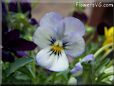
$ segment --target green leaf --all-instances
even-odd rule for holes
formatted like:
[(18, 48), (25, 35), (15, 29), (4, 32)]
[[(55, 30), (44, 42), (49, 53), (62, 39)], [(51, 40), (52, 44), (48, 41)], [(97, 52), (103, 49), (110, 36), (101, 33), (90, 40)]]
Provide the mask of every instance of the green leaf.
[(109, 79), (109, 76), (114, 76), (114, 74), (113, 73), (109, 73), (107, 74), (103, 73), (99, 75), (101, 77), (98, 77), (97, 82), (97, 83), (103, 81), (101, 80), (106, 80), (106, 78)]
[(108, 84), (112, 84), (113, 82), (113, 76), (114, 78), (113, 74), (112, 76), (109, 76), (103, 79), (102, 82), (104, 82)]
[(104, 73), (113, 73), (114, 72), (113, 67), (114, 69), (114, 66), (110, 66), (109, 68), (105, 69)]
[(32, 58), (18, 58), (20, 59), (15, 59), (17, 60), (9, 65), (9, 68), (6, 69), (6, 72), (7, 76), (6, 74), (7, 77), (18, 69), (22, 67), (28, 63), (32, 62), (34, 59)]
[(27, 68), (32, 76), (32, 78), (35, 78), (35, 73), (34, 73), (31, 65), (27, 65)]
[(19, 71), (26, 75), (31, 79), (34, 79), (35, 77), (35, 72), (34, 74), (32, 68), (31, 64), (27, 64), (29, 65), (25, 65), (25, 66), (20, 68), (18, 71)]
[(88, 26), (90, 25), (85, 25), (86, 29), (86, 32), (89, 33), (94, 33), (95, 31), (94, 27)]
[(114, 76), (114, 73), (110, 73), (106, 74), (105, 73), (100, 77), (102, 81), (104, 78), (108, 78), (108, 76)]
[(104, 66), (105, 67), (110, 63), (110, 59), (104, 59), (102, 62), (98, 61), (96, 63), (96, 70), (95, 68), (96, 72), (94, 72), (98, 75), (102, 73), (103, 71), (101, 73), (101, 68), (102, 70)]
[[(18, 80), (30, 80), (30, 79), (26, 74), (22, 73), (19, 71), (17, 71), (14, 75), (15, 79)], [(22, 68), (21, 67), (21, 69), (22, 69)]]

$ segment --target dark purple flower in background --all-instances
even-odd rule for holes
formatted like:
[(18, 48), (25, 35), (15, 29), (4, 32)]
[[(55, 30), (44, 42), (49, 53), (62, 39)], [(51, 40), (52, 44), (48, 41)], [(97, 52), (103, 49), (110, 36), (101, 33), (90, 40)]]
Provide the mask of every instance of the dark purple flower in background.
[(73, 17), (77, 18), (83, 22), (84, 23), (86, 23), (88, 19), (88, 18), (85, 13), (81, 12), (74, 11), (72, 15)]
[(31, 12), (31, 7), (30, 3), (24, 2), (20, 2), (21, 11), (24, 13), (27, 13), (27, 17), (30, 18), (32, 17)]
[(18, 6), (17, 2), (11, 2), (9, 3), (8, 4), (8, 10), (12, 12), (18, 12)]
[(98, 24), (97, 28), (95, 29), (97, 29), (97, 33), (100, 35), (104, 35), (104, 29), (105, 27), (109, 28), (109, 25), (105, 22), (100, 22), (102, 23)]
[[(31, 3), (27, 0), (20, 0), (19, 2), (15, 1), (10, 1), (8, 4), (8, 8), (9, 12), (11, 12), (13, 14), (17, 13), (21, 13), (25, 15), (26, 17), (27, 19), (28, 17), (28, 22), (32, 25), (37, 25), (38, 27), (38, 24), (37, 19), (36, 21), (33, 17), (32, 19), (31, 10), (32, 12)], [(4, 17), (7, 16), (7, 11), (5, 5), (5, 4), (2, 0), (2, 14)], [(33, 21), (33, 19), (34, 19), (34, 20)], [(32, 21), (32, 22), (31, 23), (31, 21)]]
[(6, 4), (2, 2), (2, 27), (6, 29), (3, 29), (7, 31), (8, 29), (6, 21), (7, 22), (6, 20), (7, 12), (5, 5)]
[[(8, 12), (6, 9), (6, 5), (3, 1), (2, 3), (2, 59), (4, 62), (9, 61), (7, 62), (11, 62), (15, 61), (15, 57), (17, 57), (18, 58), (27, 56), (27, 51), (35, 49), (36, 45), (33, 42), (29, 41), (26, 40), (20, 37), (20, 33), (19, 30), (10, 28), (9, 29), (7, 20)], [(30, 14), (28, 14), (29, 17), (26, 18), (31, 18), (30, 15), (31, 15), (31, 9), (30, 3), (27, 2), (25, 3), (20, 2), (21, 12), (24, 13), (30, 13)], [(20, 12), (17, 5), (18, 5), (17, 2), (11, 2), (9, 3), (8, 4), (8, 9), (11, 13), (12, 11), (12, 15), (16, 15), (14, 14)], [(33, 22), (33, 18), (28, 20), (32, 20), (32, 23), (30, 24), (36, 25), (34, 24), (38, 24), (36, 20), (35, 21), (35, 18)]]
[(27, 17), (30, 18), (31, 18), (31, 6), (30, 2), (29, 2), (26, 0), (23, 2), (24, 1), (19, 1), (19, 5), (17, 1), (12, 1), (8, 3), (8, 7), (10, 12), (18, 13), (17, 12), (27, 13)]
[(37, 19), (31, 18), (29, 21), (30, 24), (34, 25), (38, 25), (39, 26), (38, 22), (35, 20)]
[(35, 49), (36, 46), (33, 42), (29, 41), (26, 40), (20, 37), (20, 34), (18, 30), (11, 30), (7, 32), (5, 30), (5, 33), (3, 29), (2, 34), (2, 59), (5, 63), (5, 61), (13, 62), (15, 59), (15, 57), (23, 57), (27, 55), (26, 51)]
[(2, 16), (6, 14), (7, 14), (7, 9), (6, 11), (5, 3), (2, 2), (2, 11), (3, 15)]

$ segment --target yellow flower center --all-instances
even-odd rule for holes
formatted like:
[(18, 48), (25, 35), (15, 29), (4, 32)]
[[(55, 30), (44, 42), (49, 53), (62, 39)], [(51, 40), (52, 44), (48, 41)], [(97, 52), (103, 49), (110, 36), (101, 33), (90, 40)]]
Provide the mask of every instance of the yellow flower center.
[(64, 49), (58, 45), (56, 46), (57, 45), (53, 45), (52, 48), (53, 51), (56, 52), (60, 52)]
[(60, 41), (56, 41), (51, 47), (51, 51), (55, 54), (59, 54), (57, 55), (61, 54), (62, 49), (63, 51), (63, 46), (61, 42)]

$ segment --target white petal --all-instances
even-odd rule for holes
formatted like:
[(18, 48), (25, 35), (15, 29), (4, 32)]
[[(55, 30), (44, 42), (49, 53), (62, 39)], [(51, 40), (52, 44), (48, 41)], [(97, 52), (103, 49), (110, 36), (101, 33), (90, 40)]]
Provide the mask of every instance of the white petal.
[(84, 52), (85, 48), (85, 43), (83, 38), (74, 34), (74, 36), (72, 33), (72, 35), (64, 38), (63, 40), (66, 42), (68, 42), (67, 46), (68, 45), (67, 47), (66, 45), (66, 51), (65, 49), (66, 54), (71, 55), (69, 56), (75, 57), (80, 55)]
[(41, 50), (41, 52), (40, 50), (36, 56), (36, 60), (37, 64), (43, 67), (48, 69), (49, 68), (50, 68), (55, 58), (52, 56), (50, 56), (50, 48), (49, 47), (44, 49)]
[(47, 26), (54, 27), (59, 23), (62, 18), (62, 16), (58, 13), (54, 12), (50, 12), (46, 14), (45, 14), (40, 21), (40, 26)]
[(56, 36), (53, 30), (53, 28), (49, 27), (38, 27), (33, 36), (33, 42), (37, 44), (40, 48), (44, 48), (49, 46), (51, 42), (48, 40), (51, 40), (51, 37), (56, 38)]
[(57, 37), (59, 41), (60, 40), (64, 37), (65, 28), (65, 24), (63, 22), (59, 22), (57, 26), (55, 28), (56, 35), (59, 37)]
[(83, 36), (85, 33), (85, 27), (83, 23), (78, 19), (73, 17), (68, 17), (62, 20), (62, 21), (65, 25), (65, 34), (71, 34), (73, 32), (78, 35)]
[(50, 70), (55, 71), (64, 71), (68, 69), (69, 65), (68, 60), (66, 56), (64, 51), (60, 54), (62, 55), (57, 56), (57, 55), (53, 58), (57, 58), (54, 60), (54, 62), (51, 68), (50, 69)]
[(58, 56), (59, 55), (51, 54), (50, 49), (50, 47), (43, 49), (37, 54), (36, 58), (37, 64), (49, 70), (53, 71), (57, 71), (57, 72), (66, 70), (68, 67), (69, 66), (67, 58), (64, 52), (60, 53), (62, 54)]

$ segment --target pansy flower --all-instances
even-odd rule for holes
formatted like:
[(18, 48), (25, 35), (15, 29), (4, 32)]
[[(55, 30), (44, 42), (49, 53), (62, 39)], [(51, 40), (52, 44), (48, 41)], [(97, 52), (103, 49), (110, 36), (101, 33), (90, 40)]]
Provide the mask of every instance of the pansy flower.
[(18, 30), (12, 30), (3, 28), (2, 33), (2, 61), (7, 62), (11, 62), (15, 61), (15, 57), (19, 57), (18, 58), (27, 56), (27, 52), (25, 52), (31, 50), (35, 49), (36, 46), (37, 45), (32, 42), (24, 39), (20, 37), (20, 34)]
[(94, 61), (95, 59), (93, 55), (94, 54), (90, 54), (86, 56), (82, 59), (82, 60), (75, 64), (75, 67), (73, 69), (72, 68), (70, 72), (76, 76), (80, 75), (81, 73), (82, 75), (83, 69), (82, 63), (85, 62)]
[(49, 70), (58, 72), (61, 71), (67, 70), (69, 66), (69, 64), (67, 56), (71, 56), (69, 57), (74, 58), (77, 56), (81, 55), (84, 51), (85, 47), (85, 43), (83, 37), (83, 36), (85, 33), (85, 28), (83, 23), (78, 19), (73, 17), (69, 17), (63, 18), (59, 13), (53, 12), (49, 12), (42, 17), (40, 21), (40, 25), (35, 32), (33, 36), (33, 41), (39, 46), (40, 50), (36, 56), (36, 60), (37, 64)]

